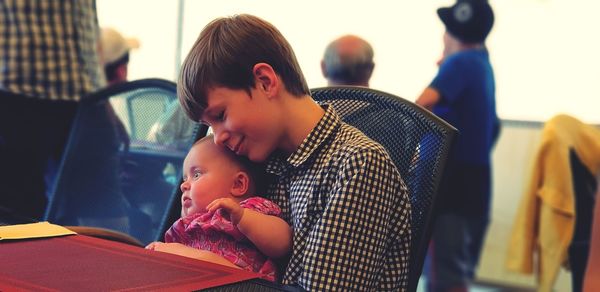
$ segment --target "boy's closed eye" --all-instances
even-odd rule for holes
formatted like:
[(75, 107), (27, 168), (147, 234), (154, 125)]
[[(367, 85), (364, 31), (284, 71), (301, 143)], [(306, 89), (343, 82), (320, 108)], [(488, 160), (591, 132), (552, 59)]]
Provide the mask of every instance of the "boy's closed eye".
[(216, 114), (215, 119), (217, 121), (224, 121), (225, 119), (225, 111), (223, 110), (221, 111), (220, 111)]
[(211, 108), (213, 109), (208, 109), (206, 110), (204, 116), (207, 118), (201, 121), (204, 123), (210, 126), (214, 123), (224, 121), (226, 117), (226, 113), (224, 108)]

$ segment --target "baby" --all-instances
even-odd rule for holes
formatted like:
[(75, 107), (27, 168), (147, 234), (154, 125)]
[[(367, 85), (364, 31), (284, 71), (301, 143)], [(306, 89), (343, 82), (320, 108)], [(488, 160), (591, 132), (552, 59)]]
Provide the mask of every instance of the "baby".
[(292, 231), (289, 225), (279, 217), (281, 210), (275, 203), (261, 197), (254, 196), (257, 187), (258, 175), (257, 166), (243, 157), (237, 156), (228, 149), (216, 145), (211, 135), (200, 140), (193, 145), (184, 161), (181, 204), (182, 204), (181, 216), (165, 234), (165, 242), (152, 242), (145, 248), (158, 251), (171, 253), (244, 269), (262, 274), (264, 278), (275, 281), (276, 266), (273, 260), (288, 256), (292, 246)]

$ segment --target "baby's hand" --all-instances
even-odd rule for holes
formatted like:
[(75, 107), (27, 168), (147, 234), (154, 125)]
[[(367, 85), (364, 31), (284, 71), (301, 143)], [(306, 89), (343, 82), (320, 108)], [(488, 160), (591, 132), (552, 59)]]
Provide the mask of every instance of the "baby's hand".
[(190, 258), (199, 259), (201, 254), (200, 251), (194, 248), (189, 247), (179, 243), (170, 243), (156, 242), (152, 242), (146, 246), (146, 249), (162, 252), (174, 254)]
[(225, 210), (229, 214), (230, 220), (235, 227), (241, 220), (243, 216), (244, 212), (244, 208), (241, 207), (237, 202), (230, 198), (220, 198), (222, 199), (217, 199), (212, 202), (207, 206), (207, 210), (211, 213), (216, 211), (221, 208)]
[(155, 250), (155, 246), (162, 243), (163, 242), (159, 242), (155, 241), (156, 242), (152, 242), (148, 244), (145, 248), (145, 249), (154, 250)]
[(146, 246), (146, 249), (154, 250), (156, 251), (174, 254), (190, 258), (202, 260), (212, 262), (217, 264), (224, 265), (237, 268), (240, 268), (223, 257), (217, 254), (213, 253), (209, 251), (201, 250), (186, 246), (182, 244), (178, 243), (174, 243), (152, 242)]

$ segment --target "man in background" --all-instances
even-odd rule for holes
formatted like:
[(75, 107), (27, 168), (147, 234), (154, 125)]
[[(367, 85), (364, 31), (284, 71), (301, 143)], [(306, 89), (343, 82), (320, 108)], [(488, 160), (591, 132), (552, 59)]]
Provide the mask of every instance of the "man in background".
[(46, 194), (52, 176), (48, 176), (48, 170), (56, 167), (60, 161), (79, 101), (83, 96), (104, 86), (104, 78), (99, 65), (97, 52), (99, 32), (95, 0), (38, 1), (34, 0), (0, 0), (0, 91), (0, 174), (0, 206), (18, 215), (40, 220), (44, 214), (47, 201)]
[[(140, 45), (138, 40), (134, 38), (125, 38), (116, 30), (112, 28), (106, 27), (101, 29), (99, 52), (99, 58), (104, 71), (108, 86), (114, 85), (128, 81), (128, 68), (130, 53), (131, 50), (139, 48)], [(125, 147), (129, 147), (129, 136), (124, 124), (119, 119), (112, 106), (108, 106), (106, 110), (112, 125), (116, 130), (117, 139), (124, 143)]]
[(374, 55), (371, 45), (366, 41), (358, 36), (350, 35), (345, 35), (335, 40), (328, 45), (325, 51), (321, 65), (323, 75), (328, 81), (328, 86), (343, 85), (348, 85), (369, 87), (369, 80), (372, 74), (374, 67), (373, 57)]
[(101, 32), (101, 37), (100, 58), (103, 65), (106, 78), (109, 85), (112, 85), (127, 81), (129, 57), (130, 50), (139, 48), (139, 41), (134, 38), (124, 38), (119, 32), (112, 28), (103, 28)]

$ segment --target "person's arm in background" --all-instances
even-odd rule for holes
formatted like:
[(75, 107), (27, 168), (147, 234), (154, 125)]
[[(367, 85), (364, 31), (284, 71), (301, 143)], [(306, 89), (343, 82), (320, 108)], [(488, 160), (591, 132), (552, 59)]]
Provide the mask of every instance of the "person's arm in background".
[(207, 206), (208, 212), (215, 212), (221, 208), (226, 210), (233, 225), (243, 234), (263, 253), (268, 257), (275, 258), (282, 258), (288, 255), (291, 251), (293, 234), (291, 227), (282, 219), (278, 217), (261, 213), (247, 208), (243, 208), (236, 202), (228, 197), (223, 199), (217, 199)]
[(421, 94), (417, 99), (415, 103), (429, 110), (430, 111), (432, 111), (433, 107), (438, 103), (440, 99), (440, 95), (439, 93), (436, 89), (431, 87), (427, 87)]
[[(586, 271), (584, 277), (584, 281), (583, 292), (591, 292), (600, 291), (600, 187), (597, 187), (596, 197), (596, 201), (594, 209), (594, 214), (592, 226), (592, 233), (590, 243), (590, 248)], [(600, 175), (598, 180), (600, 185)]]
[(107, 101), (106, 108), (107, 114), (110, 120), (111, 125), (113, 126), (116, 132), (116, 138), (118, 139), (119, 145), (123, 145), (124, 152), (128, 152), (130, 145), (130, 139), (129, 134), (126, 129), (122, 121), (118, 116), (115, 111), (112, 105)]
[[(433, 107), (438, 103), (440, 99), (440, 95), (439, 91), (434, 88), (430, 86), (424, 89), (424, 90), (415, 102), (417, 104), (425, 108), (430, 111), (432, 111)], [(450, 47), (444, 42), (444, 49), (442, 55), (436, 63), (439, 68), (444, 62), (448, 55), (454, 53), (455, 51), (454, 47)]]
[(469, 67), (465, 68), (465, 62), (463, 62), (458, 58), (450, 56), (448, 52), (444, 52), (442, 59), (438, 62), (439, 70), (431, 83), (427, 86), (416, 100), (415, 103), (431, 111), (435, 105), (441, 102), (442, 98), (446, 101), (452, 103), (459, 97), (462, 90), (468, 82), (464, 76), (463, 72)]

